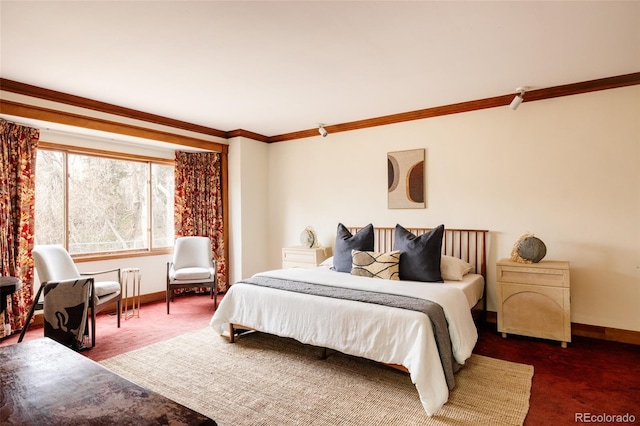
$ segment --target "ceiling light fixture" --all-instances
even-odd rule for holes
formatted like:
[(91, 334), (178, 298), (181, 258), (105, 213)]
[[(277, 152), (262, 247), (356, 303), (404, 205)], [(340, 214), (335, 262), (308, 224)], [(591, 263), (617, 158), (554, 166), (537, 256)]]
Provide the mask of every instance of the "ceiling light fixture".
[(328, 133), (324, 127), (323, 124), (319, 124), (318, 129), (319, 133), (322, 137), (326, 137), (328, 134)]
[(527, 89), (526, 85), (525, 87), (518, 87), (516, 90), (518, 93), (514, 98), (510, 104), (509, 108), (515, 111), (519, 106), (522, 103), (524, 95)]

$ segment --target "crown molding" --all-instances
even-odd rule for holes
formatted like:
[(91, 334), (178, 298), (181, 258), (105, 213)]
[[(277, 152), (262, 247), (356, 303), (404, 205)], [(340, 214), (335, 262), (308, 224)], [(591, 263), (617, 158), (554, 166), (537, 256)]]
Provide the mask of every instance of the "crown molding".
[[(222, 138), (245, 137), (267, 143), (272, 143), (318, 136), (317, 128), (308, 129), (279, 135), (267, 136), (241, 129), (225, 131), (156, 115), (93, 100), (6, 79), (0, 77), (0, 89), (6, 91), (124, 117)], [(429, 118), (509, 105), (515, 94), (511, 93), (505, 95), (406, 112), (332, 125), (324, 126), (329, 134)], [(635, 85), (640, 84), (640, 72), (527, 91), (524, 102), (529, 102)]]
[(221, 130), (195, 124), (165, 117), (90, 99), (53, 90), (43, 88), (11, 80), (0, 78), (0, 89), (5, 91), (73, 106), (100, 112), (157, 124), (222, 138), (227, 138), (226, 132)]
[[(490, 108), (508, 106), (516, 93), (505, 95), (418, 110), (345, 123), (333, 125), (325, 125), (324, 127), (329, 134), (397, 123), (473, 111)], [(616, 88), (640, 84), (640, 72), (593, 80), (527, 91), (523, 102), (529, 102)], [(278, 142), (309, 137), (319, 136), (317, 128), (309, 129), (270, 137), (269, 142)]]
[(244, 137), (258, 141), (268, 143), (270, 142), (270, 138), (266, 136), (253, 132), (241, 129), (229, 131), (228, 130), (227, 135), (228, 139), (236, 137)]
[(73, 126), (112, 133), (159, 141), (185, 146), (225, 153), (228, 152), (228, 145), (157, 130), (77, 114), (0, 99), (0, 113), (8, 115)]

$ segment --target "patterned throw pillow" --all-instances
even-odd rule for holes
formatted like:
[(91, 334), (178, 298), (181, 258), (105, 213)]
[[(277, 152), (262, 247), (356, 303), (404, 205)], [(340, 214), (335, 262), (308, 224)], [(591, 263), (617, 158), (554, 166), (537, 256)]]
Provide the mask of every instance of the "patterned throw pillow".
[(352, 250), (352, 265), (351, 274), (353, 275), (392, 280), (399, 280), (399, 267), (400, 251), (382, 252), (384, 253), (377, 252)]

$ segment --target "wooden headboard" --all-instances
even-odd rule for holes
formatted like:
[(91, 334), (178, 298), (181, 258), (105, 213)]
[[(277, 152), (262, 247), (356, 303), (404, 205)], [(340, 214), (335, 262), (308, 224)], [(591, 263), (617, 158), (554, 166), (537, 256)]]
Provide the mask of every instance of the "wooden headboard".
[[(474, 317), (478, 311), (482, 322), (486, 322), (487, 316), (487, 255), (486, 250), (488, 231), (484, 230), (458, 229), (449, 229), (445, 228), (442, 245), (442, 254), (459, 258), (473, 265), (475, 273), (482, 275), (484, 279), (484, 284), (483, 297), (472, 310)], [(395, 228), (381, 227), (383, 228), (374, 228), (374, 251), (381, 252), (393, 251), (394, 247)], [(404, 228), (415, 235), (421, 235), (431, 230), (433, 228)], [(348, 227), (349, 231), (353, 234), (363, 227)]]
[[(474, 272), (483, 276), (486, 283), (487, 256), (486, 249), (488, 230), (456, 229), (446, 229), (443, 237), (442, 254), (459, 258), (473, 265), (474, 267)], [(394, 244), (395, 228), (382, 227), (380, 228), (374, 228), (374, 251), (385, 252), (393, 250)], [(431, 230), (433, 228), (405, 228), (415, 235), (421, 235)], [(361, 227), (348, 227), (350, 232), (354, 233), (363, 228)]]

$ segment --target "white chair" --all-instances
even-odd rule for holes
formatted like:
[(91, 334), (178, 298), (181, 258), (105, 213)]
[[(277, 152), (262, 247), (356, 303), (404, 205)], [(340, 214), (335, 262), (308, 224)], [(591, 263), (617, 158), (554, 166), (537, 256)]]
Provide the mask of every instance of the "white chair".
[(167, 263), (166, 299), (167, 309), (167, 314), (170, 314), (170, 303), (173, 299), (175, 289), (207, 287), (211, 289), (211, 293), (214, 300), (214, 312), (217, 308), (217, 276), (215, 267), (216, 263), (213, 256), (210, 239), (208, 237), (196, 236), (176, 238), (174, 249), (173, 260)]
[[(89, 302), (91, 313), (91, 331), (92, 347), (95, 346), (95, 318), (97, 313), (113, 302), (117, 303), (117, 326), (120, 327), (120, 316), (122, 291), (120, 279), (120, 268), (94, 272), (79, 272), (69, 253), (61, 245), (41, 245), (35, 247), (32, 251), (36, 269), (42, 286), (49, 282), (58, 282), (66, 280), (80, 279), (84, 276), (92, 276), (110, 273), (117, 273), (117, 281), (94, 281)], [(20, 336), (19, 343), (23, 338), (34, 310), (43, 308), (43, 300), (35, 300)]]

